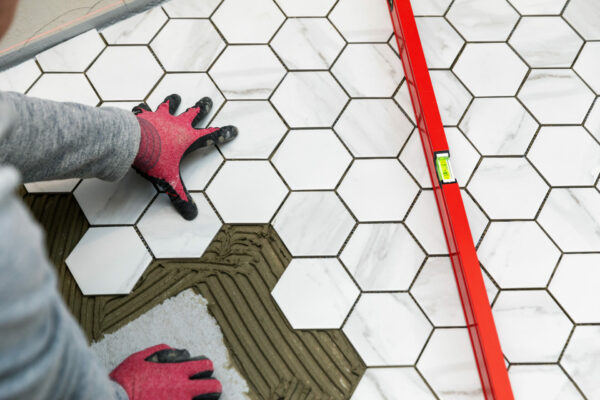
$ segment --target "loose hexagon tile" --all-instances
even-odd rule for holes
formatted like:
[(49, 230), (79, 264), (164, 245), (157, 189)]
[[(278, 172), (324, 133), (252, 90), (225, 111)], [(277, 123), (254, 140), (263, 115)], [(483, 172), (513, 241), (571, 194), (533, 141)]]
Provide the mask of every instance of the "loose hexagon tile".
[(427, 316), (436, 327), (443, 326), (465, 326), (465, 319), (451, 263), (449, 257), (429, 257), (421, 270), (410, 291)]
[(564, 127), (542, 127), (537, 136), (528, 154), (529, 159), (552, 186), (589, 186), (594, 184), (600, 171), (600, 146), (582, 126), (566, 126)]
[(206, 73), (172, 73), (165, 75), (158, 85), (154, 88), (147, 100), (147, 103), (154, 111), (158, 106), (168, 95), (175, 93), (181, 96), (182, 101), (178, 111), (180, 112), (194, 105), (197, 101), (206, 96), (211, 97), (213, 104), (212, 110), (202, 122), (199, 127), (206, 127), (212, 117), (224, 102), (224, 98)]
[(170, 0), (162, 5), (162, 7), (169, 17), (174, 18), (206, 18), (210, 16), (222, 0), (205, 0), (201, 1), (191, 0)]
[(326, 18), (299, 18), (297, 19), (288, 19), (271, 42), (272, 47), (282, 60), (288, 69), (328, 69), (344, 46), (345, 42)]
[(79, 35), (47, 50), (37, 55), (36, 58), (44, 72), (83, 72), (103, 49), (106, 46), (95, 29)]
[(573, 68), (589, 86), (590, 85), (596, 94), (600, 94), (600, 79), (597, 74), (597, 72), (600, 67), (600, 43), (596, 42), (589, 42), (584, 45), (583, 49), (579, 55)]
[(407, 290), (426, 256), (402, 224), (359, 224), (341, 254), (340, 258), (362, 290), (371, 291), (398, 290)]
[(594, 0), (571, 0), (564, 11), (562, 16), (587, 40), (600, 40), (600, 27), (598, 24), (597, 17), (600, 13), (600, 3)]
[(223, 93), (227, 99), (267, 99), (285, 74), (285, 69), (269, 47), (264, 45), (245, 45), (243, 46), (228, 46), (210, 70), (209, 73)]
[(86, 73), (103, 100), (130, 100), (143, 99), (161, 76), (163, 72), (148, 48), (143, 46), (118, 46), (107, 48), (93, 64)]
[(467, 90), (451, 71), (447, 70), (433, 70), (430, 74), (443, 124), (447, 126), (457, 125), (460, 119), (471, 101), (472, 97)]
[(88, 229), (66, 260), (67, 265), (84, 295), (103, 295), (128, 294), (149, 264), (152, 259), (133, 227), (93, 227)]
[(560, 367), (556, 365), (513, 365), (509, 370), (509, 376), (516, 400), (524, 400), (537, 398), (541, 398), (551, 400), (582, 400), (584, 399)]
[(521, 19), (510, 39), (509, 42), (513, 47), (525, 60), (530, 66), (535, 68), (544, 67), (570, 67), (583, 43), (581, 39), (561, 17), (526, 17)]
[[(152, 41), (150, 46), (155, 53), (162, 64), (167, 71), (195, 71), (202, 72), (206, 71), (225, 47), (225, 43), (215, 29), (210, 21), (206, 20), (190, 19), (182, 19), (180, 20), (170, 20), (160, 32)], [(179, 42), (187, 44), (184, 46), (174, 46), (173, 44)]]
[(33, 59), (31, 59), (7, 70), (2, 71), (0, 74), (0, 90), (5, 91), (13, 91), (23, 93), (30, 87), (41, 74), (39, 67)]
[(347, 315), (360, 293), (358, 289), (337, 259), (310, 258), (312, 259), (293, 259), (287, 267), (272, 291), (273, 297), (294, 329), (339, 329)]
[(451, 329), (436, 329), (417, 363), (417, 367), (440, 398), (446, 400), (464, 400), (468, 399), (477, 400), (484, 398), (475, 361), (472, 350), (468, 332), (466, 328), (455, 328)]
[(350, 168), (339, 187), (338, 192), (360, 222), (379, 221), (399, 221), (403, 219), (418, 192), (418, 187), (396, 159), (373, 159), (371, 160), (356, 160)]
[(600, 213), (600, 193), (593, 188), (573, 188), (569, 189), (552, 189), (537, 220), (564, 252), (587, 251), (600, 251)]
[(417, 17), (416, 21), (427, 63), (429, 68), (449, 68), (462, 48), (464, 41), (460, 36), (448, 23), (443, 17)]
[(267, 43), (285, 19), (285, 17), (272, 0), (255, 0), (251, 2), (244, 0), (228, 0), (223, 2), (211, 18), (225, 38), (228, 43)]
[(269, 157), (286, 132), (286, 127), (269, 102), (265, 101), (228, 101), (219, 112), (215, 119), (211, 122), (211, 126), (220, 126), (233, 125), (237, 127), (241, 133), (235, 140), (219, 146), (225, 157), (229, 159), (241, 158), (264, 159)]
[(223, 162), (223, 158), (219, 152), (212, 146), (210, 147), (196, 150), (185, 157), (182, 161), (180, 170), (181, 170), (182, 179), (188, 190), (204, 190), (209, 181)]
[(296, 0), (275, 0), (278, 5), (282, 8), (285, 14), (289, 17), (310, 17), (308, 16), (322, 17), (326, 16), (335, 2), (335, 0), (305, 0), (300, 2)]
[(366, 293), (361, 296), (344, 325), (343, 331), (368, 366), (407, 365), (414, 364), (432, 329), (431, 325), (412, 299), (407, 293)]
[(313, 255), (336, 255), (347, 238), (355, 224), (354, 220), (337, 197), (333, 192), (292, 192), (281, 208), (273, 221), (273, 225), (286, 246), (294, 256)]
[(24, 184), (27, 192), (32, 193), (70, 193), (80, 181), (80, 179), (76, 178), (74, 179), (56, 180), (36, 182), (26, 183)]
[(525, 221), (512, 221), (510, 222), (492, 222), (479, 248), (477, 253), (481, 262), (497, 283), (503, 288), (531, 288), (535, 287), (544, 288), (547, 284), (560, 256), (560, 252), (535, 222)]
[(506, 358), (512, 363), (519, 362), (557, 362), (563, 347), (572, 329), (572, 323), (545, 290), (527, 290), (525, 291), (501, 291), (493, 307), (493, 313), (496, 324), (501, 345)]
[(191, 193), (190, 196), (194, 201), (198, 209), (198, 216), (192, 221), (185, 221), (174, 208), (166, 194), (161, 194), (154, 200), (137, 225), (143, 237), (156, 258), (184, 258), (201, 257), (205, 250), (221, 227), (220, 221), (203, 194), (199, 193)]
[(133, 16), (103, 29), (101, 33), (108, 44), (144, 44), (149, 43), (154, 36), (167, 20), (166, 15), (160, 7), (156, 7), (144, 12)]
[[(334, 128), (355, 157), (396, 157), (413, 129), (412, 124), (392, 99), (355, 99), (350, 102), (335, 125)], [(365, 118), (366, 114), (370, 118)]]
[(452, 25), (469, 41), (502, 41), (506, 40), (519, 18), (518, 13), (504, 0), (489, 0), (484, 3), (476, 0), (457, 0), (451, 6), (446, 16)]
[(134, 224), (155, 195), (156, 191), (151, 183), (140, 176), (131, 169), (120, 181), (110, 182), (94, 178), (84, 180), (75, 190), (74, 195), (84, 214), (91, 225), (117, 225)]
[(561, 360), (561, 364), (586, 396), (590, 399), (596, 399), (600, 398), (600, 386), (597, 378), (600, 374), (600, 342), (597, 337), (600, 337), (600, 326), (597, 325), (593, 326), (577, 326), (574, 331)]
[(538, 127), (537, 123), (515, 98), (475, 98), (460, 124), (460, 128), (483, 155), (524, 155)]
[(548, 190), (548, 186), (524, 158), (484, 158), (475, 172), (468, 186), (468, 190), (482, 207), (491, 219), (529, 219), (534, 218)]
[(509, 0), (512, 5), (516, 8), (521, 15), (559, 15), (561, 12), (567, 0)]
[(331, 70), (350, 95), (354, 97), (391, 97), (394, 93), (404, 76), (401, 64), (397, 54), (386, 44), (351, 44), (347, 46), (333, 66)]
[(415, 16), (443, 16), (446, 12), (452, 0), (422, 0), (411, 4)]
[(585, 121), (584, 125), (588, 130), (596, 139), (596, 140), (600, 141), (600, 100), (597, 100), (592, 107)]
[(368, 368), (356, 388), (350, 400), (355, 400), (378, 399), (383, 400), (396, 398), (400, 393), (407, 398), (414, 400), (434, 400), (435, 397), (415, 369), (410, 367), (402, 367), (400, 368)]
[(600, 277), (600, 271), (597, 266), (600, 265), (600, 254), (565, 254), (561, 260), (549, 286), (549, 290), (563, 307), (571, 318), (577, 323), (598, 323), (600, 320), (600, 293), (598, 292), (596, 283)]
[(581, 124), (594, 100), (594, 94), (572, 70), (560, 69), (544, 69), (532, 71), (519, 92), (518, 97), (542, 124)]
[(30, 96), (37, 97), (60, 102), (71, 102), (80, 103), (92, 106), (96, 106), (99, 102), (98, 97), (83, 74), (79, 73), (45, 73), (31, 88), (27, 94)]
[(337, 185), (352, 159), (349, 153), (331, 130), (291, 130), (271, 160), (292, 190), (307, 190), (334, 189)]
[(289, 72), (270, 100), (291, 127), (331, 127), (349, 98), (347, 96), (339, 85), (328, 72)]
[(349, 42), (386, 42), (393, 32), (388, 6), (385, 2), (373, 2), (369, 0), (340, 0), (329, 15), (329, 19), (333, 22), (340, 31)]
[(406, 219), (406, 223), (408, 227), (417, 239), (429, 254), (448, 254), (448, 251), (443, 230), (441, 224), (433, 191), (429, 190), (422, 190), (418, 198)]
[(511, 48), (504, 43), (468, 43), (453, 68), (454, 72), (475, 96), (514, 96), (522, 82), (528, 70), (527, 66), (521, 61)]
[(267, 161), (227, 161), (217, 174), (206, 190), (208, 196), (223, 219), (227, 223), (268, 223), (285, 197), (288, 191), (279, 177)]

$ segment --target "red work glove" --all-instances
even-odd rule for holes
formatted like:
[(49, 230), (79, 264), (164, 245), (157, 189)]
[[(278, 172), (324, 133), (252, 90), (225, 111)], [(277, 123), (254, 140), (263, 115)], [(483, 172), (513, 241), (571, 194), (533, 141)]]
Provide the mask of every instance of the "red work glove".
[(186, 220), (193, 220), (198, 214), (197, 207), (187, 191), (182, 181), (180, 171), (180, 162), (185, 155), (196, 149), (231, 140), (237, 136), (237, 130), (233, 125), (220, 128), (197, 129), (193, 127), (208, 114), (212, 107), (212, 101), (206, 96), (179, 116), (174, 115), (181, 102), (180, 96), (173, 94), (165, 99), (153, 113), (144, 102), (132, 109), (138, 119), (141, 129), (141, 139), (138, 153), (132, 167), (143, 176), (158, 186), (167, 193), (176, 209)]
[(190, 358), (188, 350), (180, 350), (171, 348), (164, 344), (160, 344), (136, 353), (127, 358), (110, 373), (110, 378), (120, 384), (126, 391), (130, 400), (217, 400), (220, 396), (222, 389), (220, 382), (216, 379), (211, 378), (213, 371), (213, 363), (205, 357)]

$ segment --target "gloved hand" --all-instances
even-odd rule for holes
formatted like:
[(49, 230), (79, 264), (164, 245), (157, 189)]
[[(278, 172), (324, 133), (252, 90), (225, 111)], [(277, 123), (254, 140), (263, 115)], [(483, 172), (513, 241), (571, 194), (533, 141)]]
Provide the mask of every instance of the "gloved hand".
[(187, 191), (182, 181), (180, 171), (180, 163), (183, 156), (196, 149), (231, 140), (237, 136), (237, 130), (233, 125), (219, 128), (195, 129), (195, 125), (208, 115), (212, 107), (212, 102), (209, 97), (204, 97), (193, 106), (178, 116), (173, 115), (181, 103), (181, 98), (176, 93), (165, 98), (154, 113), (144, 102), (132, 109), (138, 119), (141, 129), (141, 138), (139, 150), (133, 164), (133, 168), (152, 182), (156, 184), (168, 194), (175, 208), (185, 219), (190, 220), (194, 219), (198, 213), (197, 207)]
[(217, 400), (220, 396), (222, 389), (220, 382), (216, 378), (211, 378), (213, 371), (213, 363), (205, 357), (190, 358), (188, 350), (180, 350), (171, 348), (164, 344), (160, 344), (143, 350), (128, 357), (110, 373), (110, 377), (124, 388), (131, 400)]

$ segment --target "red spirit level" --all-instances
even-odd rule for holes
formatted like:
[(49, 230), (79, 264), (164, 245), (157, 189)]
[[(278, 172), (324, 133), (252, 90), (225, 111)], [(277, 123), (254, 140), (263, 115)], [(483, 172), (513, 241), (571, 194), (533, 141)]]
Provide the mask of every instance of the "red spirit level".
[(483, 390), (486, 400), (510, 400), (514, 399), (493, 318), (481, 271), (458, 184), (454, 178), (450, 164), (450, 154), (447, 142), (410, 2), (410, 0), (388, 0), (392, 21), (420, 135), (454, 272)]

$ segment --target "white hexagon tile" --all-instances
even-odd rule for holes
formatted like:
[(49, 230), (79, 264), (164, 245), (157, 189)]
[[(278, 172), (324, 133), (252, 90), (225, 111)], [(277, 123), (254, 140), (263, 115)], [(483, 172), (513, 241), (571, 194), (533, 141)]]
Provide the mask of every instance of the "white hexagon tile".
[[(174, 92), (183, 98), (179, 113), (206, 95), (215, 104), (202, 126), (238, 125), (240, 136), (232, 142), (190, 154), (182, 164), (182, 176), (201, 213), (191, 224), (178, 217), (163, 194), (131, 171), (119, 182), (77, 179), (26, 184), (30, 193), (72, 193), (91, 226), (66, 261), (84, 294), (128, 293), (153, 258), (199, 258), (223, 223), (270, 223), (294, 258), (271, 294), (293, 329), (342, 329), (368, 367), (352, 395), (352, 400), (409, 399), (474, 400), (483, 399), (418, 131), (385, 1), (355, 0), (172, 0), (116, 24), (82, 34), (0, 74), (0, 89), (56, 100), (129, 109), (143, 100), (153, 108)], [(600, 2), (593, 0), (412, 0), (412, 4), (460, 186), (516, 399), (600, 399), (600, 296), (597, 289), (600, 242), (600, 84)]]

